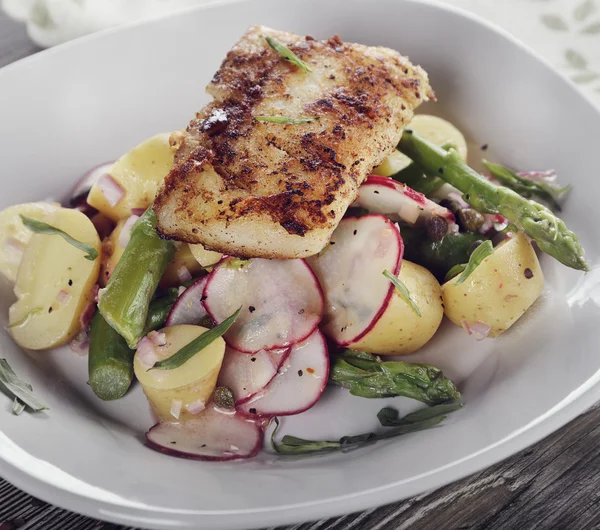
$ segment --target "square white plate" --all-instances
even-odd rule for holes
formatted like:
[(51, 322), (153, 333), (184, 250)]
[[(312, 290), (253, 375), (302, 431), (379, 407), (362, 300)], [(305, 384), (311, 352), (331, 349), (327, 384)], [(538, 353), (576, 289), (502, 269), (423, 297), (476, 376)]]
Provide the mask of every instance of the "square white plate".
[[(349, 454), (307, 459), (285, 459), (265, 453), (253, 461), (234, 463), (200, 463), (166, 457), (143, 446), (143, 435), (152, 422), (139, 387), (120, 402), (101, 403), (86, 385), (87, 360), (67, 350), (24, 355), (5, 333), (0, 334), (0, 348), (17, 373), (32, 384), (51, 409), (47, 414), (12, 416), (9, 401), (0, 398), (0, 474), (29, 492), (55, 504), (99, 518), (134, 525), (165, 529), (232, 529), (284, 524), (359, 510), (421, 493), (490, 465), (536, 441), (585, 410), (600, 397), (598, 344), (600, 339), (599, 199), (600, 181), (596, 176), (600, 113), (547, 64), (504, 33), (454, 9), (416, 1), (384, 0), (254, 0), (216, 4), (162, 19), (102, 33), (39, 54), (0, 71), (0, 206), (63, 195), (78, 176), (94, 165), (114, 159), (145, 138), (159, 132), (182, 128), (208, 99), (203, 90), (228, 50), (250, 24), (261, 24), (323, 38), (339, 33), (343, 40), (393, 47), (427, 69), (440, 102), (424, 109), (450, 119), (479, 144), (490, 144), (495, 159), (522, 169), (556, 168), (562, 181), (575, 186), (564, 213), (568, 225), (580, 235), (593, 268), (586, 276), (544, 258), (547, 291), (533, 309), (504, 337), (479, 343), (447, 324), (418, 359), (434, 361), (460, 383), (467, 407), (451, 415), (442, 427), (371, 446)], [(354, 398), (339, 389), (331, 389), (313, 410), (285, 422), (285, 431), (304, 437), (331, 437), (362, 432), (375, 426), (375, 413), (387, 402)], [(12, 297), (10, 284), (0, 283), (0, 324), (5, 324)], [(409, 400), (396, 399), (394, 405), (408, 411), (413, 405)]]

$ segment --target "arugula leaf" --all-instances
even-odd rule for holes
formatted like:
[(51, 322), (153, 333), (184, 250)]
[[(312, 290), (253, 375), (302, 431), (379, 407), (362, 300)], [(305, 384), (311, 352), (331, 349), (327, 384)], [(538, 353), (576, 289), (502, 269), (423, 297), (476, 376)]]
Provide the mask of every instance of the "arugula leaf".
[(212, 342), (226, 333), (232, 325), (241, 311), (241, 306), (237, 311), (218, 325), (211, 329), (205, 332), (182, 348), (169, 358), (155, 363), (151, 369), (157, 369), (170, 370), (178, 368), (190, 359), (200, 351), (212, 343)]
[(414, 312), (420, 317), (423, 317), (417, 305), (412, 299), (409, 291), (405, 284), (397, 277), (389, 272), (388, 270), (384, 270), (383, 274), (394, 286), (399, 293), (402, 298), (409, 304)]
[(494, 249), (491, 240), (487, 240), (481, 244), (472, 252), (467, 265), (454, 285), (458, 285), (464, 282), (471, 274), (482, 262), (484, 259), (493, 254)]
[(98, 251), (90, 245), (79, 241), (73, 238), (65, 232), (44, 222), (33, 219), (20, 214), (23, 224), (34, 233), (48, 235), (59, 235), (70, 244), (86, 253), (84, 257), (93, 262), (98, 256)]
[(280, 426), (278, 419), (274, 418), (276, 425), (271, 435), (271, 446), (278, 453), (288, 455), (312, 455), (347, 451), (356, 449), (375, 442), (435, 427), (445, 419), (447, 414), (462, 407), (461, 402), (452, 402), (420, 410), (399, 418), (396, 410), (389, 408), (384, 408), (377, 414), (382, 425), (390, 428), (380, 432), (370, 432), (357, 435), (345, 436), (336, 441), (318, 440), (308, 440), (289, 435), (284, 435), (280, 442), (276, 442), (275, 437)]
[(303, 61), (299, 58), (286, 46), (275, 39), (269, 36), (264, 36), (265, 39), (270, 47), (279, 54), (283, 58), (301, 68), (306, 72), (312, 72), (312, 69)]
[(261, 122), (268, 122), (280, 124), (299, 124), (306, 123), (319, 120), (319, 117), (295, 117), (297, 118), (282, 116), (254, 116), (254, 119)]
[[(0, 359), (0, 387), (2, 387), (10, 394), (21, 402), (28, 406), (31, 410), (36, 411), (48, 410), (48, 407), (34, 396), (32, 386), (20, 380), (8, 363), (6, 359)], [(15, 405), (13, 402), (13, 413), (15, 409)]]

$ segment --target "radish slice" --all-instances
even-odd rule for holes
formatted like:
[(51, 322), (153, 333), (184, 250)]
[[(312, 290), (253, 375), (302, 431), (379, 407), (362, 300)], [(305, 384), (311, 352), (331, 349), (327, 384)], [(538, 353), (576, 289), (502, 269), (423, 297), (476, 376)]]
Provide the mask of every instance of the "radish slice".
[(253, 353), (265, 349), (285, 348), (303, 340), (315, 330), (321, 319), (323, 312), (323, 298), (320, 286), (309, 266), (301, 259), (284, 260), (252, 259), (246, 261), (240, 266), (234, 268), (230, 258), (223, 261), (210, 275), (204, 291), (206, 310), (216, 323), (220, 323), (241, 307), (242, 309), (236, 321), (224, 336), (225, 341), (232, 347), (242, 352)]
[(325, 334), (339, 345), (344, 346), (360, 339), (374, 326), (384, 312), (392, 296), (394, 287), (383, 275), (384, 269), (395, 275), (399, 273), (403, 250), (403, 246), (398, 227), (382, 215), (371, 214), (359, 218), (349, 217), (342, 220), (332, 235), (331, 244), (325, 251), (307, 260), (317, 276), (325, 292), (325, 313), (321, 328)]
[(218, 385), (228, 387), (233, 393), (237, 404), (260, 391), (271, 381), (290, 353), (290, 349), (266, 351), (262, 350), (254, 354), (240, 352), (230, 347), (227, 347), (221, 369), (219, 373)]
[(78, 181), (72, 190), (70, 194), (69, 202), (71, 206), (77, 206), (80, 202), (84, 202), (92, 186), (102, 177), (109, 174), (108, 173), (113, 164), (112, 162), (110, 163), (103, 164), (92, 169), (85, 173)]
[(391, 178), (371, 174), (360, 187), (358, 197), (352, 206), (365, 208), (371, 213), (396, 216), (406, 222), (412, 224), (425, 220), (435, 215), (447, 219), (450, 231), (456, 223), (455, 218), (452, 212), (427, 198), (422, 194), (403, 184), (398, 182)]
[(147, 445), (153, 449), (174, 456), (191, 459), (215, 461), (222, 461), (249, 458), (256, 456), (262, 445), (262, 432), (257, 424), (237, 414), (224, 414), (216, 411), (213, 407), (209, 407), (198, 415), (197, 419), (180, 423), (159, 423), (152, 427), (146, 434)]
[(329, 371), (329, 355), (326, 341), (323, 335), (319, 330), (315, 330), (306, 340), (293, 346), (289, 355), (279, 370), (277, 374), (263, 390), (248, 398), (238, 405), (237, 410), (251, 417), (263, 417), (293, 415), (306, 411), (318, 401), (327, 384)]
[(196, 325), (200, 324), (202, 320), (208, 316), (203, 301), (203, 295), (208, 276), (204, 276), (185, 289), (181, 295), (177, 298), (168, 315), (165, 324), (166, 326), (181, 325), (185, 324)]

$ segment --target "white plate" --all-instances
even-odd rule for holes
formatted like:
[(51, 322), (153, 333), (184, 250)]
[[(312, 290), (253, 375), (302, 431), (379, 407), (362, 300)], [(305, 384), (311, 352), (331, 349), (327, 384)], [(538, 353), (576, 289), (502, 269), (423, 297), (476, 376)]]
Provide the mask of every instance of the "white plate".
[[(600, 397), (599, 368), (600, 313), (599, 214), (600, 180), (596, 178), (600, 114), (568, 81), (507, 35), (474, 18), (452, 9), (413, 1), (360, 0), (260, 0), (217, 5), (97, 35), (37, 55), (0, 71), (0, 150), (1, 206), (62, 194), (87, 168), (114, 158), (153, 133), (182, 128), (207, 99), (203, 90), (229, 48), (250, 24), (258, 23), (323, 38), (339, 33), (344, 40), (391, 46), (427, 68), (439, 98), (434, 111), (451, 119), (480, 144), (490, 144), (495, 158), (523, 169), (554, 168), (575, 187), (564, 214), (569, 226), (579, 233), (594, 267), (587, 277), (544, 258), (548, 289), (532, 311), (502, 338), (478, 343), (448, 324), (420, 358), (434, 360), (461, 383), (466, 405), (440, 428), (375, 445), (350, 454), (289, 461), (266, 454), (250, 462), (220, 464), (192, 462), (164, 456), (142, 446), (143, 434), (152, 423), (139, 388), (119, 402), (106, 404), (95, 399), (86, 383), (86, 360), (68, 351), (24, 355), (3, 332), (0, 336), (0, 349), (16, 370), (52, 408), (47, 415), (11, 416), (9, 400), (0, 400), (0, 474), (35, 495), (66, 508), (111, 521), (155, 528), (231, 529), (284, 524), (359, 510), (421, 493), (477, 471), (533, 443), (581, 413)], [(335, 437), (372, 428), (382, 401), (354, 398), (334, 388), (314, 409), (285, 423), (286, 430), (302, 437)], [(4, 325), (11, 296), (9, 284), (1, 284), (0, 323)], [(405, 411), (414, 405), (406, 399), (393, 402)]]

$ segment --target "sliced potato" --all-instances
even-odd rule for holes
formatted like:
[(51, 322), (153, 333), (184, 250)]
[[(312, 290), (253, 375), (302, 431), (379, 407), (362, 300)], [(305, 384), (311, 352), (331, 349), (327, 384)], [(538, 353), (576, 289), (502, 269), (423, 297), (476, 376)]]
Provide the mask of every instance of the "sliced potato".
[(102, 250), (103, 248), (101, 268), (98, 282), (101, 287), (105, 287), (121, 257), (123, 255), (125, 248), (120, 245), (118, 241), (122, 230), (126, 222), (126, 219), (118, 221), (114, 229), (106, 239), (102, 243)]
[(454, 323), (467, 329), (477, 322), (491, 327), (488, 337), (494, 337), (500, 335), (522, 316), (541, 294), (544, 286), (544, 277), (536, 254), (528, 238), (520, 232), (514, 237), (500, 244), (468, 277), (463, 283), (456, 285), (457, 278), (451, 279), (442, 286), (442, 290), (446, 316)]
[(421, 318), (400, 294), (395, 289), (391, 300), (381, 317), (369, 332), (361, 339), (347, 347), (381, 355), (402, 355), (412, 353), (424, 346), (433, 336), (438, 328), (443, 317), (443, 308), (441, 298), (441, 288), (435, 277), (426, 268), (403, 259), (399, 278), (406, 286), (410, 293), (411, 298), (421, 313)]
[(199, 244), (190, 244), (189, 247), (191, 252), (193, 256), (201, 266), (205, 268), (210, 267), (216, 264), (221, 260), (223, 256), (221, 253), (212, 251), (205, 249), (203, 245)]
[[(412, 120), (406, 128), (414, 130), (420, 135), (437, 145), (442, 146), (449, 143), (453, 144), (462, 158), (466, 160), (467, 156), (467, 143), (463, 134), (451, 123), (443, 119), (436, 116), (424, 114), (417, 114)], [(389, 176), (401, 170), (410, 165), (411, 160), (400, 152), (396, 150), (391, 154), (380, 165), (373, 170), (373, 173), (385, 176)]]
[(181, 276), (187, 270), (192, 277), (197, 276), (204, 270), (200, 263), (196, 260), (187, 243), (181, 243), (177, 249), (172, 259), (169, 263), (161, 280), (159, 286), (164, 288), (180, 286), (184, 283)]
[[(134, 371), (152, 408), (159, 420), (167, 421), (194, 419), (193, 412), (200, 403), (208, 403), (214, 390), (225, 352), (225, 343), (222, 338), (218, 338), (178, 368), (170, 370), (149, 370), (142, 361), (139, 350), (134, 356)], [(167, 327), (161, 330), (166, 335), (166, 344), (155, 348), (159, 362), (167, 359), (208, 329), (199, 326), (178, 325)]]
[(60, 208), (58, 203), (38, 202), (13, 205), (0, 212), (0, 272), (8, 279), (13, 282), (16, 280), (17, 272), (24, 251), (32, 235), (31, 231), (23, 225), (20, 215), (39, 220)]
[(138, 145), (119, 159), (115, 163), (109, 171), (110, 176), (124, 189), (124, 195), (115, 206), (111, 206), (101, 190), (101, 183), (96, 183), (91, 189), (87, 200), (88, 204), (116, 222), (129, 217), (132, 209), (147, 208), (153, 201), (158, 188), (161, 184), (173, 165), (174, 149), (169, 143), (170, 133), (164, 133), (155, 136)]
[(86, 259), (83, 251), (68, 243), (58, 235), (33, 234), (24, 253), (18, 273), (14, 290), (17, 300), (9, 309), (9, 329), (14, 340), (22, 347), (35, 350), (48, 349), (69, 342), (81, 329), (80, 316), (93, 299), (93, 291), (99, 272), (101, 257), (101, 243), (95, 228), (89, 218), (77, 210), (62, 208), (42, 218), (44, 222), (62, 230), (78, 241), (89, 244), (99, 252), (99, 256), (93, 261)]

